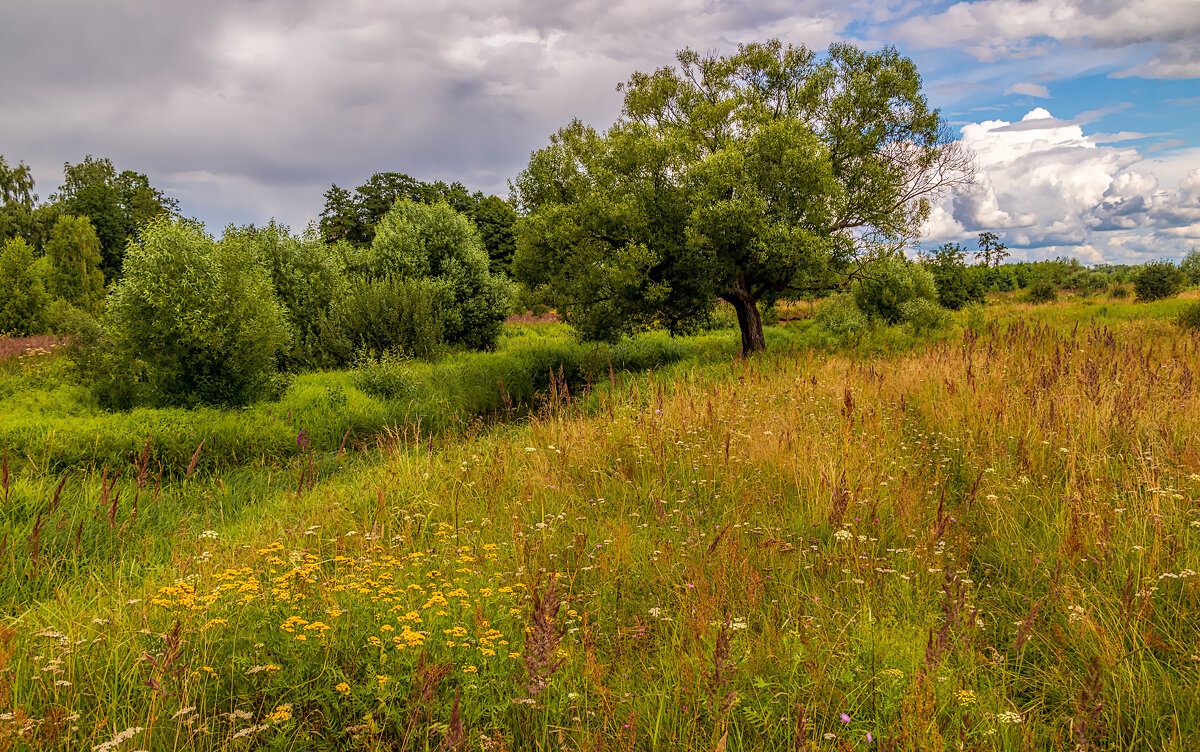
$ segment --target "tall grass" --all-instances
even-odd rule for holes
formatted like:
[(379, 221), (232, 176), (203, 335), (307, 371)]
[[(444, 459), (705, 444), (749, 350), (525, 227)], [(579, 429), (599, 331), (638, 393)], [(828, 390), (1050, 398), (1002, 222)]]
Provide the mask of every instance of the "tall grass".
[[(203, 480), (179, 498), (212, 496), (204, 529), (163, 518), (143, 532), (170, 541), (170, 555), (142, 568), (134, 537), (111, 554), (115, 562), (49, 594), (20, 594), (0, 641), (0, 737), (13, 748), (88, 749), (127, 736), (120, 749), (433, 749), (982, 749), (1189, 750), (1200, 733), (1196, 570), (1200, 568), (1200, 400), (1196, 380), (1200, 340), (1153, 318), (1108, 325), (1033, 322), (1002, 314), (911, 352), (870, 355), (785, 347), (751, 360), (691, 361), (608, 384), (582, 400), (575, 389), (542, 402), (530, 419), (438, 442), (409, 426), (381, 434), (378, 460), (311, 483), (289, 470), (288, 484), (260, 488), (225, 520), (214, 513), (215, 481)], [(26, 480), (21, 508), (45, 510), (55, 482)], [(7, 567), (28, 566), (28, 535), (11, 555)], [(94, 474), (80, 516), (100, 503)], [(108, 518), (97, 510), (87, 522), (102, 531)]]

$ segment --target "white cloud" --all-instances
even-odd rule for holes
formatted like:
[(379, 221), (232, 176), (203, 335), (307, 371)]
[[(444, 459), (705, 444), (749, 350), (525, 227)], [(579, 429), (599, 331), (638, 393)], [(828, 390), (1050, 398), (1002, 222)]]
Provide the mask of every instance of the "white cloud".
[(895, 36), (915, 46), (936, 47), (959, 46), (982, 62), (1041, 56), (1053, 51), (1045, 40), (1079, 47), (1122, 48), (1153, 43), (1147, 51), (1152, 56), (1125, 70), (1124, 74), (1158, 78), (1186, 78), (1200, 76), (1200, 16), (1194, 0), (1045, 0), (1036, 3), (1023, 0), (983, 0), (979, 2), (960, 2), (935, 15), (910, 18), (894, 27)]
[(1012, 85), (1005, 90), (1004, 95), (1016, 94), (1036, 97), (1041, 98), (1050, 98), (1050, 93), (1045, 85), (1023, 82)]
[[(1187, 249), (1185, 240), (1200, 236), (1200, 168), (1177, 180), (1177, 189), (1163, 190), (1154, 166), (1168, 167), (1163, 160), (1147, 161), (1136, 149), (1105, 145), (1105, 139), (1084, 135), (1081, 125), (1053, 117), (1049, 111), (1039, 106), (1015, 123), (994, 119), (962, 127), (962, 143), (977, 154), (979, 174), (970, 190), (946, 200), (924, 228), (929, 243), (963, 239), (986, 229), (1000, 232), (1010, 246), (1025, 248), (1028, 257), (1050, 257), (1061, 253), (1089, 261), (1133, 261), (1160, 255), (1182, 255)], [(1171, 159), (1169, 171), (1178, 171), (1179, 160)]]

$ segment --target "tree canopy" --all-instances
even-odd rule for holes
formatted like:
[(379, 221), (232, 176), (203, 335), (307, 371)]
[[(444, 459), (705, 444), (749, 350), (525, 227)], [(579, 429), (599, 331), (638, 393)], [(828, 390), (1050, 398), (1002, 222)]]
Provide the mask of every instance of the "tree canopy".
[(177, 202), (152, 186), (146, 175), (128, 170), (118, 173), (112, 161), (106, 157), (97, 159), (88, 154), (81, 163), (64, 163), (64, 184), (52, 198), (61, 213), (86, 217), (90, 220), (101, 243), (102, 269), (106, 280), (120, 277), (126, 244), (131, 239), (136, 239), (139, 226), (161, 214), (174, 214), (177, 210)]
[(104, 277), (99, 268), (101, 261), (101, 247), (100, 242), (89, 220), (85, 217), (61, 215), (49, 233), (45, 249), (49, 265), (47, 277), (47, 286), (50, 294), (90, 313), (98, 313), (104, 299)]
[(325, 205), (319, 224), (321, 234), (327, 243), (344, 240), (360, 247), (370, 246), (374, 239), (377, 225), (399, 200), (425, 204), (445, 203), (452, 209), (465, 215), (475, 223), (488, 256), (491, 272), (509, 272), (515, 246), (514, 225), (517, 219), (515, 211), (507, 202), (496, 196), (486, 196), (480, 191), (471, 192), (460, 182), (423, 182), (403, 173), (381, 172), (372, 175), (365, 184), (359, 186), (352, 192), (335, 184), (325, 193)]
[(516, 179), (513, 189), (525, 216), (519, 223), (514, 273), (589, 338), (608, 339), (655, 325), (682, 332), (704, 321), (718, 298), (731, 303), (738, 315), (744, 352), (765, 348), (758, 304), (786, 294), (830, 288), (845, 280), (850, 263), (876, 244), (912, 238), (937, 194), (967, 178), (970, 162), (945, 135), (939, 112), (927, 106), (915, 65), (890, 47), (874, 54), (846, 45), (832, 45), (825, 56), (774, 41), (742, 45), (732, 56), (702, 55), (687, 48), (677, 54), (678, 66), (634, 75), (619, 88), (625, 93), (623, 116), (604, 133), (576, 121), (557, 132)]

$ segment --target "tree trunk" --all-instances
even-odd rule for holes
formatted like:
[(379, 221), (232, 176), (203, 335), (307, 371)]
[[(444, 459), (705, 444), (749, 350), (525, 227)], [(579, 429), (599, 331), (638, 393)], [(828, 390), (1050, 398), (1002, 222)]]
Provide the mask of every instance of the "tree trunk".
[(762, 325), (761, 316), (757, 306), (757, 302), (745, 289), (739, 289), (725, 299), (734, 307), (737, 317), (741, 334), (742, 346), (742, 354), (746, 355), (750, 353), (764, 351), (766, 348)]

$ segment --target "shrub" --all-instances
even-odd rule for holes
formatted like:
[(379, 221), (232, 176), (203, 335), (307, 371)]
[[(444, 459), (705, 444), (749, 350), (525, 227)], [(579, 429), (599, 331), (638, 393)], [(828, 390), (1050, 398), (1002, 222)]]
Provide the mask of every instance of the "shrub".
[(416, 386), (404, 369), (410, 362), (405, 356), (385, 351), (376, 356), (370, 353), (362, 353), (356, 362), (352, 378), (353, 385), (369, 394), (388, 400), (410, 397), (416, 393)]
[(925, 265), (912, 263), (901, 257), (890, 257), (871, 264), (860, 279), (855, 280), (852, 289), (854, 300), (860, 310), (870, 319), (881, 319), (889, 323), (898, 323), (903, 320), (902, 304), (919, 297), (936, 302), (938, 294), (933, 275)]
[(1136, 300), (1144, 302), (1158, 300), (1172, 297), (1178, 294), (1186, 279), (1185, 273), (1169, 261), (1161, 260), (1147, 263), (1137, 272), (1134, 281)]
[(428, 279), (446, 295), (437, 309), (443, 326), (442, 335), (447, 343), (477, 349), (491, 348), (498, 337), (512, 297), (511, 284), (502, 276), (489, 273), (489, 260), (478, 231), (470, 219), (443, 203), (432, 205), (401, 200), (378, 223), (370, 251), (362, 260), (365, 276), (372, 280), (390, 276), (397, 279)]
[(35, 260), (32, 249), (23, 238), (17, 237), (9, 240), (0, 247), (0, 335), (26, 336), (41, 333), (44, 325), (44, 313), (49, 300), (44, 283), (44, 264), (40, 259)]
[(1177, 319), (1177, 323), (1186, 330), (1193, 331), (1200, 331), (1200, 302), (1194, 302), (1181, 309)]
[(1128, 298), (1130, 294), (1129, 288), (1125, 285), (1120, 283), (1114, 282), (1110, 288), (1109, 293), (1113, 298), (1120, 299)]
[(1180, 269), (1186, 276), (1190, 285), (1200, 285), (1200, 248), (1193, 248), (1180, 263)]
[(950, 314), (936, 302), (925, 298), (915, 298), (901, 304), (902, 319), (906, 325), (910, 327), (914, 334), (927, 334), (942, 329), (947, 326), (950, 320)]
[(104, 293), (104, 276), (100, 269), (101, 260), (101, 244), (91, 223), (87, 217), (60, 216), (51, 230), (44, 249), (49, 262), (47, 286), (51, 296), (65, 300), (74, 307), (94, 313), (98, 313), (103, 303)]
[(198, 223), (159, 217), (144, 226), (139, 243), (131, 243), (126, 251), (123, 277), (113, 289), (107, 306), (108, 326), (105, 335), (129, 371), (137, 373), (139, 400), (158, 405), (243, 404), (279, 392), (284, 384), (276, 365), (290, 338), (285, 313), (274, 292), (269, 275), (258, 261), (229, 246), (215, 244)]
[(970, 303), (982, 303), (985, 299), (987, 269), (982, 267), (969, 267), (963, 262), (966, 252), (958, 244), (948, 243), (941, 246), (924, 260), (924, 266), (932, 273), (936, 286), (938, 303), (947, 309), (958, 310)]
[(843, 293), (831, 297), (818, 306), (814, 316), (816, 322), (834, 335), (841, 337), (859, 332), (867, 326), (868, 322), (866, 315), (858, 307), (852, 294)]
[(289, 368), (321, 365), (317, 351), (321, 319), (335, 302), (344, 298), (349, 293), (349, 283), (340, 246), (326, 244), (315, 238), (302, 238), (291, 236), (287, 227), (271, 221), (265, 228), (231, 228), (222, 236), (221, 244), (231, 251), (256, 258), (264, 267), (270, 276), (275, 293), (284, 308), (292, 334), (292, 339), (283, 360)]
[(1009, 266), (1000, 266), (987, 270), (986, 277), (988, 285), (988, 289), (1000, 292), (1006, 292), (1018, 289), (1018, 276)]
[(1081, 269), (1071, 274), (1065, 279), (1063, 284), (1065, 288), (1077, 290), (1084, 295), (1091, 295), (1105, 290), (1108, 286), (1108, 276), (1102, 272)]
[(427, 278), (404, 278), (388, 275), (377, 279), (361, 278), (351, 283), (345, 297), (320, 316), (316, 327), (315, 358), (324, 364), (342, 366), (350, 364), (361, 351), (381, 353), (387, 351), (399, 356), (436, 357), (442, 350), (445, 327), (445, 312), (452, 304), (452, 295), (445, 281)]
[(1027, 301), (1033, 303), (1047, 303), (1057, 300), (1058, 294), (1058, 289), (1050, 279), (1040, 279), (1030, 283), (1026, 290), (1025, 296)]

